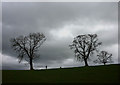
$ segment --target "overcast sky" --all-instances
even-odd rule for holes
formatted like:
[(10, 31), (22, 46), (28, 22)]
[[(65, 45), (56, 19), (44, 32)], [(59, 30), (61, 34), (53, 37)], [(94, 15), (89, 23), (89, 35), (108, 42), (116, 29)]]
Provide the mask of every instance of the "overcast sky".
[[(24, 61), (20, 64), (18, 63), (17, 58), (17, 54), (11, 49), (9, 40), (13, 37), (16, 37), (20, 35), (27, 35), (30, 33), (37, 32), (44, 33), (47, 39), (43, 44), (40, 49), (39, 54), (41, 55), (39, 59), (35, 62), (34, 63), (35, 68), (47, 65), (49, 67), (58, 67), (63, 66), (61, 67), (80, 66), (84, 66), (84, 61), (83, 63), (75, 61), (74, 52), (69, 47), (70, 44), (72, 44), (73, 38), (78, 35), (91, 33), (95, 34), (94, 33), (98, 34), (99, 41), (103, 43), (101, 47), (100, 46), (100, 50), (105, 50), (113, 54), (113, 57), (114, 63), (118, 63), (118, 3), (116, 2), (107, 3), (103, 2), (84, 2), (86, 3), (81, 2), (71, 3), (67, 2), (62, 3), (56, 2), (50, 2), (42, 3), (44, 2), (35, 3), (31, 2), (11, 3), (13, 2), (5, 3), (5, 1), (2, 5), (2, 54), (0, 54), (1, 55), (3, 56), (3, 69), (29, 69), (29, 65)], [(93, 64), (91, 60), (88, 65), (94, 65), (94, 62)], [(90, 58), (94, 59), (92, 60), (96, 59), (95, 56)]]

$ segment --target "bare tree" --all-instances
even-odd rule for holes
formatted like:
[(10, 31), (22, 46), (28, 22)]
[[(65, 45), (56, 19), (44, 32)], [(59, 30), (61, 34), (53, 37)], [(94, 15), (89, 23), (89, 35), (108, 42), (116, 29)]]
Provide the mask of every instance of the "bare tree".
[(112, 63), (113, 62), (112, 59), (112, 54), (111, 54), (106, 51), (102, 51), (97, 55), (98, 57), (98, 59), (93, 62), (98, 63), (103, 63), (105, 65), (107, 63)]
[(72, 43), (72, 45), (69, 45), (71, 49), (74, 49), (75, 55), (75, 56), (77, 59), (78, 60), (84, 61), (86, 67), (87, 65), (88, 67), (88, 60), (90, 56), (95, 52), (93, 51), (97, 51), (97, 47), (102, 44), (102, 42), (98, 42), (97, 34), (88, 34), (86, 35), (79, 35), (76, 37), (74, 39)]
[(28, 61), (30, 65), (30, 70), (33, 70), (33, 59), (34, 59), (40, 56), (37, 54), (37, 50), (38, 51), (40, 47), (46, 39), (44, 35), (45, 34), (39, 33), (31, 33), (27, 36), (20, 36), (15, 38), (11, 38), (10, 40), (12, 45), (12, 47), (19, 55), (18, 54), (19, 63), (24, 59)]

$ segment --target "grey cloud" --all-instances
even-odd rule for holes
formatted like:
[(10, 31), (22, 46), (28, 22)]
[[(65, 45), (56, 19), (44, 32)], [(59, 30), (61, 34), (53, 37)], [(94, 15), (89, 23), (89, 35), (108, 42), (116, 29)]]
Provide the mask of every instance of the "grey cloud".
[[(104, 47), (107, 47), (117, 43), (117, 26), (116, 28), (118, 16), (117, 7), (117, 3), (113, 2), (105, 3), (101, 2), (88, 3), (90, 2), (82, 3), (84, 2), (76, 3), (68, 3), (62, 2), (58, 3), (56, 2), (52, 3), (47, 2), (47, 3), (42, 2), (36, 3), (30, 2), (24, 3), (26, 2), (16, 3), (18, 2), (11, 3), (13, 2), (6, 3), (4, 2), (2, 6), (2, 15), (3, 20), (2, 21), (3, 25), (2, 30), (2, 40), (3, 54), (10, 56), (16, 57), (18, 55), (11, 49), (9, 41), (11, 37), (15, 37), (21, 35), (26, 35), (30, 33), (31, 32), (40, 32), (44, 33), (47, 39), (40, 49), (39, 53), (41, 54), (40, 59), (35, 62), (36, 64), (39, 63), (42, 65), (49, 64), (50, 66), (54, 66), (54, 64), (59, 65), (59, 63), (68, 62), (65, 60), (73, 58), (74, 54), (72, 50), (70, 50), (68, 45), (72, 43), (73, 38), (79, 34), (96, 33), (99, 35), (100, 41), (104, 42)], [(73, 37), (69, 36), (61, 38), (57, 35), (60, 29), (65, 29), (70, 32)], [(107, 29), (106, 28), (106, 27), (110, 27), (109, 25), (115, 26), (115, 28)], [(101, 25), (104, 27), (100, 28), (95, 25)], [(62, 31), (58, 34), (63, 35)], [(50, 32), (53, 31), (54, 35)], [(69, 26), (73, 25), (73, 27)], [(64, 27), (67, 26), (68, 28)], [(103, 29), (105, 28), (106, 30)]]

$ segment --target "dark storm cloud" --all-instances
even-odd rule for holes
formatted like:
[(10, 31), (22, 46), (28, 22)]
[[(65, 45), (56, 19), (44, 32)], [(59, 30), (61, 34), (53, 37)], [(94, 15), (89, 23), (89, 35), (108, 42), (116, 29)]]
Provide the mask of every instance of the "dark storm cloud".
[(3, 3), (2, 11), (3, 17), (2, 15), (3, 21), (2, 19), (3, 31), (2, 29), (3, 54), (5, 54), (9, 56), (17, 56), (16, 53), (15, 54), (13, 50), (11, 50), (10, 43), (9, 41), (11, 37), (15, 37), (21, 35), (26, 35), (32, 32), (40, 32), (44, 33), (47, 39), (46, 41), (40, 49), (40, 60), (38, 61), (38, 60), (35, 62), (41, 62), (39, 63), (43, 64), (51, 64), (51, 66), (54, 64), (58, 65), (60, 63), (70, 58), (70, 59), (74, 56), (73, 51), (70, 50), (68, 46), (72, 42), (73, 38), (74, 37), (79, 34), (96, 33), (100, 36), (100, 40), (104, 43), (104, 47), (110, 46), (116, 44), (117, 44), (117, 15), (117, 3), (102, 3), (91, 3), (63, 3), (56, 3), (58, 2), (50, 3), (49, 2), (45, 3), (42, 2), (36, 3), (31, 2), (27, 3), (25, 2), (21, 3), (17, 3), (13, 2), (15, 3)]

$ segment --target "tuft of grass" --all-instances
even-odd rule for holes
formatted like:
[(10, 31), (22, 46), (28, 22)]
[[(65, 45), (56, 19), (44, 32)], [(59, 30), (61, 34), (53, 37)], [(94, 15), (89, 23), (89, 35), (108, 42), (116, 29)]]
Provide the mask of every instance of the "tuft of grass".
[(119, 71), (120, 65), (118, 64), (114, 65), (98, 66), (81, 67), (69, 68), (56, 69), (40, 70), (35, 70), (31, 71), (27, 70), (3, 70), (2, 73), (2, 78), (3, 84), (12, 83), (40, 83), (38, 84), (43, 83), (67, 83), (65, 84), (70, 83), (77, 83), (81, 84), (79, 83), (86, 84), (91, 83), (91, 84), (95, 83), (96, 84), (118, 84), (119, 82)]

